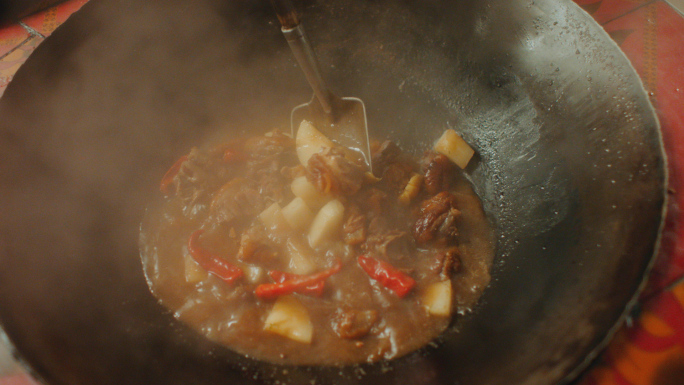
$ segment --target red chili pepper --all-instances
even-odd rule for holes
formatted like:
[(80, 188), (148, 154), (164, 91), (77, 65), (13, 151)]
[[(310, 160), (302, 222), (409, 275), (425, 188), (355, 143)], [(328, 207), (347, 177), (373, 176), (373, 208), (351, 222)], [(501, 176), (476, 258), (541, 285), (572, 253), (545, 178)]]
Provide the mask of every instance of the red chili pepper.
[(227, 283), (231, 283), (243, 275), (243, 270), (218, 256), (211, 253), (199, 245), (199, 237), (205, 230), (200, 229), (191, 234), (188, 244), (188, 250), (195, 261), (204, 269), (220, 278)]
[(415, 280), (406, 274), (397, 269), (387, 262), (371, 257), (364, 255), (358, 256), (358, 263), (363, 270), (373, 279), (378, 281), (387, 288), (395, 292), (399, 297), (403, 298), (415, 285)]
[(331, 276), (339, 272), (342, 266), (341, 261), (336, 261), (334, 266), (326, 270), (324, 270), (315, 274), (304, 276), (300, 276), (277, 283), (259, 285), (255, 290), (255, 294), (262, 299), (271, 299), (305, 289), (308, 287), (324, 281)]
[[(295, 291), (302, 294), (312, 295), (318, 297), (322, 296), (324, 289), (325, 281), (321, 281), (316, 283)], [(268, 272), (269, 276), (277, 283), (280, 283), (298, 278), (304, 277), (304, 276), (296, 274), (273, 270)]]
[(161, 192), (166, 195), (171, 195), (169, 190), (174, 178), (179, 172), (181, 168), (183, 163), (188, 159), (188, 155), (184, 155), (177, 160), (170, 168), (165, 174), (161, 180), (160, 187)]

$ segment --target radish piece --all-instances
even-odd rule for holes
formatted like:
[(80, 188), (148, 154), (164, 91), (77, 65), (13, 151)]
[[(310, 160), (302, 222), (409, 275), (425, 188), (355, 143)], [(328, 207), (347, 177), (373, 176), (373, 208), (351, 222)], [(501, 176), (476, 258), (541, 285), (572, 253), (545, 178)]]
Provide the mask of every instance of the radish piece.
[(292, 229), (297, 230), (303, 229), (309, 226), (315, 216), (303, 199), (298, 196), (287, 205), (281, 210), (283, 216)]
[(452, 129), (447, 129), (434, 146), (435, 151), (448, 157), (453, 162), (458, 165), (461, 169), (465, 169), (468, 163), (474, 154), (474, 150)]
[(333, 148), (334, 143), (314, 127), (311, 122), (304, 120), (300, 125), (296, 137), (296, 150), (298, 158), (301, 164), (306, 167), (309, 159), (312, 155), (319, 152), (325, 148)]
[(437, 316), (448, 316), (451, 314), (452, 290), (451, 280), (447, 279), (448, 280), (433, 283), (428, 286), (424, 292), (422, 297), (422, 301), (429, 314)]
[(313, 209), (318, 209), (332, 199), (330, 195), (320, 192), (311, 182), (310, 183), (304, 175), (296, 178), (292, 181), (291, 188), (294, 195), (303, 199), (307, 206)]
[(331, 238), (337, 233), (338, 233), (342, 225), (344, 217), (344, 206), (339, 200), (334, 199), (321, 208), (314, 219), (309, 231), (308, 239), (312, 248), (315, 248), (325, 241)]
[(265, 322), (264, 330), (271, 332), (301, 343), (311, 343), (313, 334), (313, 327), (307, 310), (295, 297), (288, 295), (279, 297), (275, 303)]

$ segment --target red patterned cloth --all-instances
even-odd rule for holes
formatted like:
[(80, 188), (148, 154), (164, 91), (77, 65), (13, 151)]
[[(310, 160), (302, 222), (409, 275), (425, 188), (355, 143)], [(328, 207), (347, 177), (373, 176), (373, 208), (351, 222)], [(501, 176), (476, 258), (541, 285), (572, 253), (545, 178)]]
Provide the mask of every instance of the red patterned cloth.
[(25, 374), (16, 374), (18, 375), (7, 376), (9, 377), (0, 378), (0, 385), (37, 385), (39, 384), (29, 376)]

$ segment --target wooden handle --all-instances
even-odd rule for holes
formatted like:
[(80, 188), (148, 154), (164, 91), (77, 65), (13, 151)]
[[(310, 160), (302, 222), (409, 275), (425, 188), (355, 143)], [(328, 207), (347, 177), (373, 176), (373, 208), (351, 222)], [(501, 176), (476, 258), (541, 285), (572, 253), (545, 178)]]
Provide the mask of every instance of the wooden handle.
[(270, 0), (273, 6), (283, 29), (291, 29), (297, 27), (300, 23), (298, 15), (295, 8), (290, 0)]

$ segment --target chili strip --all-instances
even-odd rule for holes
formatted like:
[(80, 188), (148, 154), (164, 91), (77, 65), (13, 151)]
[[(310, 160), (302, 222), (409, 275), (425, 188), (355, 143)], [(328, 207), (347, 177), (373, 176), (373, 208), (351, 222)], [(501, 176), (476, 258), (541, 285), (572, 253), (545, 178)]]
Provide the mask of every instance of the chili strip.
[(406, 274), (402, 272), (387, 262), (365, 255), (358, 256), (358, 264), (371, 278), (377, 281), (385, 287), (393, 291), (401, 298), (407, 295), (415, 285), (415, 280)]
[(202, 268), (215, 275), (227, 283), (231, 283), (243, 275), (243, 271), (238, 267), (225, 260), (219, 256), (212, 253), (200, 246), (199, 242), (199, 238), (204, 231), (203, 229), (199, 229), (192, 234), (188, 242), (188, 250), (193, 258)]
[(283, 295), (291, 294), (296, 291), (301, 290), (309, 286), (322, 282), (331, 276), (337, 273), (341, 270), (342, 265), (340, 261), (336, 261), (333, 267), (311, 275), (304, 276), (300, 276), (277, 283), (266, 284), (262, 284), (256, 287), (255, 292), (256, 296), (262, 299), (273, 299)]
[[(324, 289), (325, 281), (321, 281), (316, 283), (295, 291), (301, 294), (312, 295), (318, 297), (322, 296)], [(269, 276), (277, 283), (280, 283), (297, 278), (304, 277), (304, 276), (292, 273), (283, 272), (274, 270), (268, 272)]]

